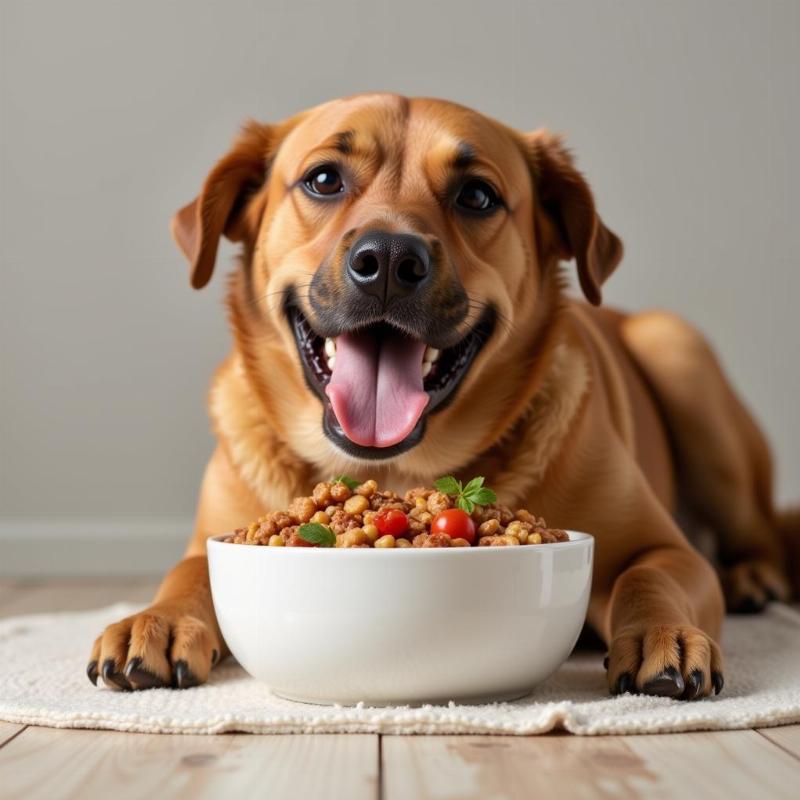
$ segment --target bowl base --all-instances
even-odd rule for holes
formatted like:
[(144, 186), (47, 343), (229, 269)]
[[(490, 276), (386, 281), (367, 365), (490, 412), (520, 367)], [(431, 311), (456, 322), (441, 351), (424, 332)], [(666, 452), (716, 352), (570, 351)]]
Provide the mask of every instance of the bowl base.
[(387, 699), (374, 698), (357, 700), (344, 700), (332, 698), (307, 697), (273, 688), (269, 689), (274, 695), (282, 699), (311, 705), (353, 707), (361, 704), (365, 707), (386, 707), (399, 706), (415, 708), (430, 705), (447, 706), (450, 702), (466, 705), (481, 705), (514, 701), (530, 695), (533, 691), (533, 686), (529, 688), (503, 693), (485, 695), (411, 700), (401, 698)]

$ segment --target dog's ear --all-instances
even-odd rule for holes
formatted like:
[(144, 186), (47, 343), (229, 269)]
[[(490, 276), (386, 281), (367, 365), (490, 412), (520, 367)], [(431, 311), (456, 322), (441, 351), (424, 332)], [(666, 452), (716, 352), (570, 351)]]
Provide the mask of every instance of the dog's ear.
[(207, 284), (213, 272), (220, 237), (224, 235), (232, 241), (237, 242), (255, 236), (258, 221), (253, 214), (247, 215), (247, 202), (265, 183), (270, 161), (275, 151), (278, 138), (278, 128), (249, 120), (245, 125), (229, 151), (214, 167), (207, 177), (198, 197), (177, 212), (173, 217), (171, 227), (173, 237), (189, 261), (192, 287), (199, 289)]
[(602, 297), (601, 287), (622, 259), (623, 245), (617, 236), (605, 226), (596, 211), (593, 195), (585, 180), (575, 167), (571, 156), (559, 138), (544, 130), (539, 130), (525, 136), (525, 147), (531, 170), (534, 186), (536, 213), (545, 217), (545, 221), (539, 220), (540, 246), (555, 247), (560, 258), (575, 258), (580, 285), (586, 298), (593, 304), (600, 305)]

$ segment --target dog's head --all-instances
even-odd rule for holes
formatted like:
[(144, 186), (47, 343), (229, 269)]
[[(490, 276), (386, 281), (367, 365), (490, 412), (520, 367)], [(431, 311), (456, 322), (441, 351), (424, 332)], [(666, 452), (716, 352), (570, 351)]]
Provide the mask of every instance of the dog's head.
[(480, 114), (448, 102), (380, 94), (359, 96), (323, 104), (275, 126), (249, 122), (229, 153), (212, 169), (198, 198), (175, 215), (172, 231), (191, 264), (192, 285), (199, 289), (210, 280), (221, 235), (243, 244), (242, 268), (233, 280), (230, 301), (237, 342), (274, 419), (295, 451), (322, 468), (345, 467), (353, 460), (393, 459), (401, 470), (431, 473), (453, 469), (490, 444), (525, 399), (525, 382), (537, 361), (537, 338), (557, 311), (560, 284), (557, 262), (574, 256), (582, 289), (591, 302), (600, 303), (600, 286), (621, 259), (621, 243), (599, 220), (590, 190), (557, 138), (543, 131), (522, 135)]

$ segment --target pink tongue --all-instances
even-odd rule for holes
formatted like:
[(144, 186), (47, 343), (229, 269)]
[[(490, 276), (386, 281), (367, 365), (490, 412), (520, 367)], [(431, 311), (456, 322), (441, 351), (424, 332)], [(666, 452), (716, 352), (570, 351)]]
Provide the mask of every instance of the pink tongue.
[(397, 333), (378, 339), (367, 333), (352, 332), (341, 334), (336, 341), (336, 355), (331, 379), (326, 388), (334, 413), (346, 436), (355, 443), (364, 446), (388, 447), (400, 442), (410, 434), (420, 417), (429, 399), (423, 388), (421, 368), (425, 344)]

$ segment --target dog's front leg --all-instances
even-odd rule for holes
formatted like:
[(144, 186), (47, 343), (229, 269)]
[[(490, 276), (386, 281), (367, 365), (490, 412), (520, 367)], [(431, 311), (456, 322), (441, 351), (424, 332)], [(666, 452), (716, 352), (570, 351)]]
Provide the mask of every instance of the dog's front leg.
[(198, 508), (196, 530), (183, 559), (165, 577), (152, 603), (147, 609), (108, 626), (95, 641), (87, 670), (90, 679), (96, 683), (99, 676), (109, 688), (123, 690), (169, 686), (185, 688), (204, 682), (213, 666), (227, 653), (216, 619), (211, 597), (207, 559), (205, 554), (206, 540), (209, 535), (229, 531), (258, 517), (264, 510), (262, 502), (246, 488), (221, 449), (217, 449), (205, 472)]
[(716, 642), (723, 613), (722, 595), (712, 567), (686, 544), (652, 549), (635, 558), (616, 579), (609, 595), (593, 599), (590, 615), (608, 643), (607, 679), (610, 691), (616, 694), (628, 691), (693, 700), (721, 691), (723, 683), (722, 655)]
[(187, 688), (204, 682), (213, 666), (226, 651), (216, 620), (210, 593), (207, 557), (199, 555), (184, 559), (167, 574), (151, 606), (140, 612), (108, 626), (95, 641), (87, 670), (90, 679), (96, 684), (99, 675), (109, 688), (125, 690), (169, 686)]
[(724, 612), (722, 589), (714, 569), (691, 545), (653, 492), (629, 449), (619, 436), (604, 429), (604, 413), (586, 415), (575, 427), (575, 443), (529, 500), (529, 508), (539, 509), (546, 520), (561, 527), (591, 532), (595, 537), (594, 571), (588, 621), (608, 646), (608, 682), (611, 693), (631, 691), (689, 699), (704, 697), (722, 688), (722, 664), (717, 639)]

